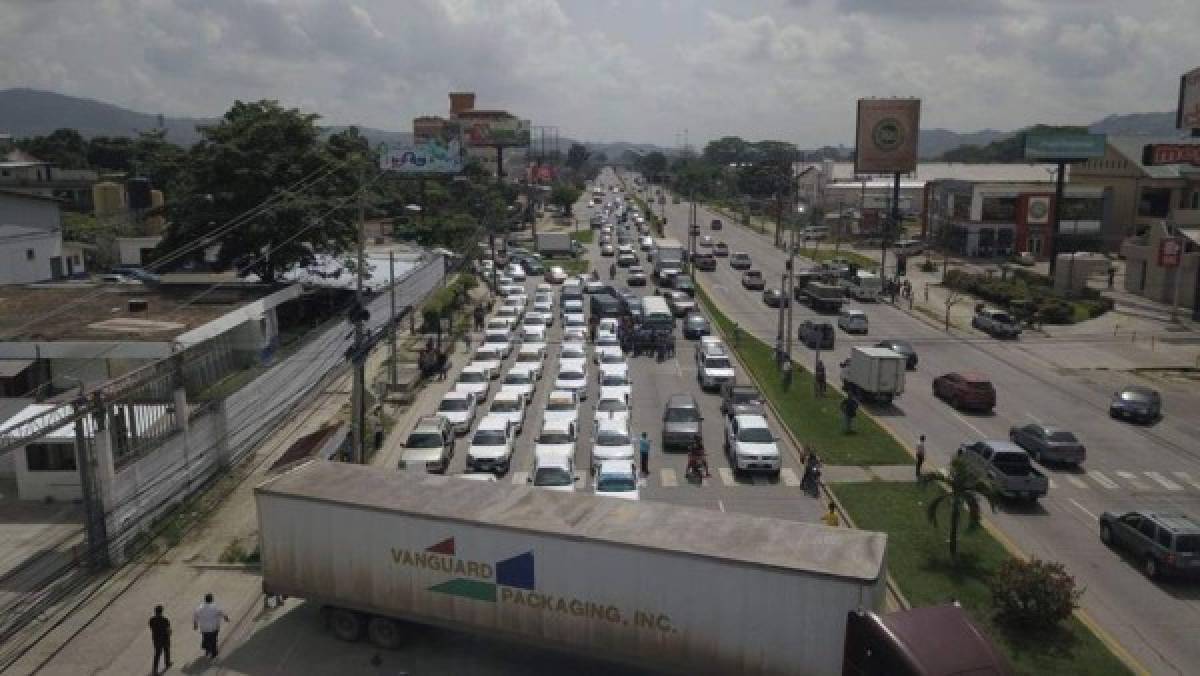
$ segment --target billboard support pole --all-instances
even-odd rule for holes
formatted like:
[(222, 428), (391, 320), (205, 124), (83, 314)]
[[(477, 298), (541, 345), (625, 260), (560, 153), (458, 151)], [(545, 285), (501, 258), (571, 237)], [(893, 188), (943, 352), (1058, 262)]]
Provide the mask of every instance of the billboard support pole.
[(899, 201), (901, 173), (895, 171), (894, 176), (890, 214), (883, 228), (881, 240), (881, 253), (880, 276), (884, 281), (888, 280), (886, 269), (887, 253), (890, 237), (898, 226), (900, 219)]
[(1056, 262), (1058, 251), (1058, 242), (1061, 214), (1061, 208), (1064, 192), (1064, 179), (1066, 162), (1059, 160), (1057, 164), (1057, 168), (1055, 188), (1055, 196), (1050, 235), (1047, 242), (1049, 251), (1049, 275), (1053, 284), (1056, 267)]

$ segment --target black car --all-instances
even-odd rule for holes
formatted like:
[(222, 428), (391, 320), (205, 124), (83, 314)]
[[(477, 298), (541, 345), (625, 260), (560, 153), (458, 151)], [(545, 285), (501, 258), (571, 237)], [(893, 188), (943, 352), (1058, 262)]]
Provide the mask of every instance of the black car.
[(877, 342), (876, 347), (889, 349), (905, 357), (906, 359), (906, 366), (908, 370), (915, 370), (918, 363), (918, 356), (911, 344), (904, 340), (892, 339)]
[(776, 308), (787, 305), (788, 300), (784, 294), (778, 289), (771, 288), (763, 290), (762, 299), (765, 304), (770, 307)]
[(711, 335), (711, 327), (708, 321), (703, 315), (698, 312), (693, 311), (688, 314), (683, 322), (682, 332), (684, 337), (688, 339), (695, 340), (707, 335)]
[(765, 287), (765, 281), (760, 270), (747, 270), (742, 277), (742, 283), (743, 287), (749, 290), (763, 290)]
[(710, 226), (712, 230), (721, 230), (723, 225), (721, 219), (712, 219)]
[(716, 257), (728, 257), (730, 252), (728, 245), (723, 241), (719, 241), (713, 246), (712, 255)]
[(1111, 417), (1139, 422), (1151, 422), (1157, 419), (1161, 413), (1161, 395), (1155, 390), (1142, 386), (1127, 386), (1114, 393), (1110, 403), (1109, 412)]
[(800, 324), (798, 331), (798, 339), (810, 349), (833, 349), (835, 345), (835, 339), (836, 333), (832, 324), (828, 322), (814, 322), (809, 319)]
[(692, 264), (696, 270), (705, 271), (715, 271), (717, 267), (717, 262), (715, 258), (712, 254), (702, 253), (697, 253), (692, 256)]
[(631, 287), (637, 286), (644, 287), (647, 285), (647, 277), (642, 267), (637, 265), (629, 267), (626, 283)]
[(751, 267), (752, 263), (750, 256), (744, 252), (735, 252), (730, 257), (729, 263), (731, 268), (736, 269), (748, 269)]

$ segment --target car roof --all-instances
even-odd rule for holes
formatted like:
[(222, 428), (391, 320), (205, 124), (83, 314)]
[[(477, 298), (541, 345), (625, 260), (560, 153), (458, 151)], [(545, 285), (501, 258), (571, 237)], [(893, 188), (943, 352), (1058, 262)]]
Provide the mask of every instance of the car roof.
[(501, 390), (493, 396), (493, 403), (500, 400), (514, 400), (520, 402), (524, 402), (524, 395), (517, 391), (513, 390)]
[(506, 429), (510, 423), (508, 419), (497, 414), (493, 414), (489, 413), (482, 418), (478, 425), (477, 430), (485, 430)]
[(669, 397), (667, 404), (667, 408), (698, 408), (698, 404), (693, 396), (689, 394), (674, 394)]
[(976, 372), (956, 372), (946, 375), (957, 375), (966, 382), (979, 383), (983, 383), (990, 382), (986, 375)]
[(986, 439), (980, 441), (991, 448), (993, 451), (1014, 452), (1025, 454), (1026, 452), (1018, 445), (1008, 440), (1002, 440)]
[(605, 474), (633, 474), (634, 472), (632, 463), (628, 460), (602, 460), (598, 465), (598, 472)]
[(549, 394), (549, 399), (564, 399), (577, 400), (576, 394), (572, 391), (566, 390), (554, 390)]
[(1154, 396), (1159, 393), (1155, 390), (1149, 387), (1134, 385), (1121, 387), (1120, 391), (1123, 392), (1134, 393), (1146, 396)]
[(414, 426), (414, 431), (423, 430), (434, 429), (438, 430), (448, 422), (444, 416), (436, 414), (421, 415)]
[(574, 423), (570, 421), (556, 418), (548, 418), (542, 420), (542, 430), (559, 431), (568, 431)]
[(1151, 518), (1167, 529), (1176, 534), (1200, 534), (1200, 523), (1189, 516), (1181, 513), (1169, 513), (1145, 511), (1137, 510), (1138, 513)]
[(443, 395), (442, 399), (464, 399), (475, 396), (471, 392), (460, 390), (449, 390)]
[(739, 414), (741, 415), (734, 416), (734, 418), (739, 427), (769, 427), (769, 426), (765, 417), (761, 415), (751, 414)]

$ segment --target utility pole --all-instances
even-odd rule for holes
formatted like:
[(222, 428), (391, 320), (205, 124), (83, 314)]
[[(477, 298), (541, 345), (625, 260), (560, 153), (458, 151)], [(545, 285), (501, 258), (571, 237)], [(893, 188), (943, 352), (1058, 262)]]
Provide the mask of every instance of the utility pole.
[[(96, 484), (97, 469), (94, 449), (85, 432), (85, 417), (81, 417), (74, 422), (76, 454), (76, 461), (80, 477), (81, 499), (84, 509), (87, 550), (87, 564), (97, 569), (105, 567), (109, 564), (106, 524), (103, 507)], [(108, 434), (107, 427), (103, 420), (105, 409), (99, 406), (90, 412), (94, 417), (94, 438)], [(81, 383), (81, 395), (73, 407), (76, 414), (84, 413), (88, 407), (87, 399), (82, 395)], [(95, 402), (101, 402), (100, 396), (96, 393)]]
[(390, 319), (389, 324), (390, 346), (390, 358), (389, 381), (394, 387), (397, 383), (397, 325), (396, 310), (395, 265), (394, 250), (389, 250), (389, 273)]
[(888, 216), (885, 220), (881, 240), (881, 255), (880, 276), (886, 283), (887, 277), (886, 268), (887, 252), (890, 236), (899, 225), (900, 219), (899, 201), (901, 173), (896, 171), (894, 178), (891, 205)]
[(1052, 212), (1052, 220), (1049, 237), (1047, 237), (1049, 265), (1049, 276), (1053, 284), (1056, 268), (1056, 260), (1058, 252), (1058, 242), (1061, 214), (1061, 205), (1064, 198), (1064, 182), (1066, 162), (1060, 160), (1057, 164), (1054, 204)]
[(354, 326), (353, 337), (354, 343), (352, 400), (351, 405), (351, 462), (364, 465), (365, 411), (365, 359), (358, 353), (365, 341), (364, 321), (365, 239), (365, 159), (364, 163), (359, 169), (359, 190), (357, 214), (358, 224), (356, 293), (355, 306), (352, 319)]
[(798, 181), (793, 164), (789, 168), (792, 176), (789, 182), (792, 193), (792, 214), (796, 219), (791, 228), (788, 259), (785, 266), (786, 276), (784, 287), (781, 291), (785, 295), (782, 302), (786, 307), (786, 315), (787, 323), (785, 335), (785, 344), (786, 356), (790, 360), (792, 349), (793, 325), (793, 315), (792, 304), (794, 300), (793, 296), (795, 257), (797, 245), (797, 226), (800, 225), (798, 216), (802, 213), (799, 200)]

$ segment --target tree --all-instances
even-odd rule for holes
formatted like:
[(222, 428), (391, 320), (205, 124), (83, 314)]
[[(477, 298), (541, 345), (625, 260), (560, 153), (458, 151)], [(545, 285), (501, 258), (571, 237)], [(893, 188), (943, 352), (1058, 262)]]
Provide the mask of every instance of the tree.
[(923, 478), (933, 480), (944, 488), (927, 506), (927, 518), (933, 526), (937, 527), (938, 512), (944, 504), (949, 506), (950, 514), (950, 535), (949, 546), (952, 559), (956, 559), (958, 551), (958, 537), (963, 510), (968, 514), (967, 529), (971, 531), (977, 529), (981, 521), (981, 500), (986, 502), (993, 511), (995, 510), (993, 489), (991, 485), (975, 470), (960, 457), (956, 457), (951, 464), (947, 475), (937, 472), (927, 473)]
[(749, 160), (752, 153), (752, 147), (750, 143), (739, 137), (733, 136), (727, 136), (707, 143), (701, 155), (704, 160), (714, 164), (723, 165), (737, 164)]
[[(193, 198), (177, 200), (169, 211), (171, 224), (159, 248), (161, 252), (202, 241), (208, 244), (214, 229), (271, 201), (271, 207), (258, 212), (210, 242), (219, 244), (218, 263), (225, 268), (236, 263), (240, 272), (256, 274), (263, 282), (274, 283), (285, 270), (313, 263), (318, 254), (336, 255), (350, 248), (356, 240), (357, 231), (353, 195), (361, 186), (360, 175), (370, 158), (367, 142), (353, 127), (322, 142), (316, 122), (319, 116), (281, 107), (277, 102), (267, 100), (249, 103), (238, 101), (215, 125), (199, 128), (203, 138), (189, 152), (188, 161), (191, 166)], [(319, 180), (296, 187), (304, 179), (320, 176)]]
[(583, 144), (577, 143), (572, 143), (568, 151), (566, 161), (566, 165), (573, 170), (579, 170), (585, 165), (589, 157), (589, 152)]
[(989, 582), (993, 604), (997, 612), (997, 619), (1002, 623), (1024, 631), (1037, 631), (1051, 628), (1069, 618), (1077, 606), (1083, 591), (1077, 588), (1074, 578), (1068, 574), (1061, 563), (1044, 561), (1034, 558), (1029, 561), (1010, 559), (1003, 562)]
[(549, 201), (560, 208), (563, 214), (568, 216), (571, 215), (573, 206), (582, 194), (580, 190), (570, 185), (559, 183), (554, 186), (549, 197)]
[(666, 156), (661, 151), (654, 151), (641, 157), (638, 163), (638, 169), (644, 174), (653, 182), (667, 170), (668, 164)]
[(56, 130), (47, 136), (40, 136), (18, 140), (16, 144), (20, 149), (43, 161), (48, 162), (59, 168), (66, 169), (88, 169), (88, 142), (74, 129), (61, 128)]

